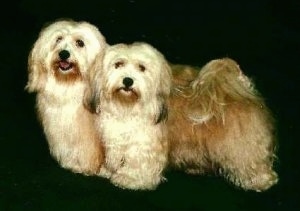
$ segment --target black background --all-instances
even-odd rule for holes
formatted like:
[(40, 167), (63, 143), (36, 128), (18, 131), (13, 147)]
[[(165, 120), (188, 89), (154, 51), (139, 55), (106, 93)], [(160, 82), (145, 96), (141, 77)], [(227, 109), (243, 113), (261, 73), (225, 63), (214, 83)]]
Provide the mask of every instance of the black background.
[[(181, 210), (299, 210), (299, 139), (298, 133), (299, 103), (299, 94), (297, 88), (299, 84), (300, 34), (300, 4), (298, 0), (290, 1), (230, 1), (220, 0), (190, 1), (139, 1), (135, 0), (115, 1), (88, 1), (52, 0), (51, 3), (42, 1), (26, 0), (11, 2), (1, 5), (0, 62), (1, 117), (0, 142), (0, 210)], [(191, 176), (178, 172), (167, 172), (168, 182), (160, 185), (157, 190), (148, 192), (121, 190), (113, 186), (105, 179), (74, 174), (59, 167), (50, 156), (47, 144), (35, 114), (34, 105), (35, 96), (24, 91), (27, 79), (27, 56), (43, 25), (48, 22), (64, 17), (76, 20), (85, 20), (97, 26), (110, 44), (122, 42), (144, 41), (150, 43), (162, 52), (170, 62), (202, 66), (211, 59), (228, 56), (236, 60), (247, 75), (253, 78), (259, 91), (263, 94), (276, 119), (279, 147), (277, 169), (280, 179), (279, 184), (262, 193), (239, 190), (221, 179), (207, 176)]]

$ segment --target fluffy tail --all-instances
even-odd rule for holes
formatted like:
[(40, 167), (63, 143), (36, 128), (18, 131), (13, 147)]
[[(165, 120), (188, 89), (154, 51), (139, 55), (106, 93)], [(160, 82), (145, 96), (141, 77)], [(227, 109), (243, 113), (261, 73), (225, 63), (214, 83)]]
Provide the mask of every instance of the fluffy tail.
[(190, 87), (191, 92), (190, 95), (200, 115), (197, 118), (197, 115), (193, 114), (193, 120), (200, 123), (208, 119), (214, 118), (218, 120), (224, 121), (225, 112), (224, 110), (226, 106), (233, 103), (252, 104), (256, 105), (260, 107), (264, 107), (264, 102), (259, 93), (255, 88), (253, 82), (248, 77), (244, 75), (238, 64), (233, 60), (229, 58), (223, 58), (210, 61), (202, 68), (195, 80), (191, 82)]

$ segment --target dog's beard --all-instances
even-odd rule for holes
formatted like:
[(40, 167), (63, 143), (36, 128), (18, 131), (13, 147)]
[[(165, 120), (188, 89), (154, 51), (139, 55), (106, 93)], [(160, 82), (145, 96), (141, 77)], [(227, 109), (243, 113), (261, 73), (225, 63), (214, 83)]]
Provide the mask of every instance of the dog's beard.
[(138, 100), (139, 102), (140, 96), (141, 98), (140, 93), (138, 90), (138, 89), (130, 87), (129, 88), (121, 86), (122, 87), (117, 87), (113, 89), (112, 94), (112, 100), (119, 102), (120, 104), (124, 104), (124, 105), (137, 103)]
[(52, 63), (52, 68), (54, 72), (54, 75), (57, 81), (71, 83), (77, 80), (81, 80), (82, 79), (82, 75), (77, 61), (55, 59)]
[(142, 90), (145, 89), (143, 82), (147, 82), (142, 79), (144, 78), (138, 78), (140, 79), (135, 78), (133, 82), (134, 83), (129, 86), (125, 86), (127, 85), (123, 84), (123, 79), (127, 77), (114, 72), (111, 74), (103, 75), (102, 82), (104, 83), (99, 83), (105, 85), (102, 87), (103, 93), (107, 101), (113, 101), (114, 103), (121, 104), (124, 106), (132, 106), (132, 104), (136, 104), (140, 102), (142, 99), (143, 95)]

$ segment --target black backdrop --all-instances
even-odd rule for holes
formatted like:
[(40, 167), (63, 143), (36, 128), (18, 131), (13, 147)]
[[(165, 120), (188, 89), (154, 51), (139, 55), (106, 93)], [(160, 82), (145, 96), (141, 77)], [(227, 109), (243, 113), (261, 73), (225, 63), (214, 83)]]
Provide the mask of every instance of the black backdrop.
[[(1, 102), (0, 153), (0, 210), (154, 210), (299, 210), (299, 181), (300, 181), (298, 152), (299, 142), (297, 135), (298, 125), (295, 120), (299, 117), (299, 95), (297, 91), (299, 65), (300, 15), (300, 1), (237, 1), (214, 0), (196, 1), (140, 1), (134, 0), (114, 1), (86, 1), (52, 0), (50, 4), (43, 1), (24, 0), (2, 4), (0, 17), (2, 21), (0, 37), (1, 46), (0, 72), (1, 70), (0, 85), (2, 98)], [(23, 91), (27, 78), (27, 57), (30, 49), (43, 25), (56, 19), (65, 17), (77, 20), (85, 20), (97, 26), (106, 38), (109, 44), (124, 42), (143, 41), (148, 42), (161, 51), (170, 62), (202, 66), (211, 59), (228, 56), (236, 60), (247, 75), (253, 78), (275, 116), (277, 123), (279, 148), (278, 153), (279, 162), (276, 167), (280, 177), (280, 183), (264, 193), (246, 192), (235, 188), (219, 178), (204, 176), (191, 176), (178, 172), (167, 172), (168, 182), (161, 184), (157, 190), (149, 192), (121, 190), (113, 186), (106, 180), (100, 178), (77, 175), (59, 167), (51, 157), (41, 128), (36, 119), (34, 108), (34, 96)]]

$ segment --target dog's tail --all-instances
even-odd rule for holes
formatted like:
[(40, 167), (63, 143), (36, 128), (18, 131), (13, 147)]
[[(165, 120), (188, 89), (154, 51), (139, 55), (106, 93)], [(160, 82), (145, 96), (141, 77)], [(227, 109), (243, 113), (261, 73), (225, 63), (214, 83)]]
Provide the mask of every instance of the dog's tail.
[[(190, 83), (190, 88), (191, 92), (190, 96), (194, 105), (201, 114), (201, 119), (199, 116), (198, 123), (203, 122), (203, 117), (205, 120), (213, 118), (224, 122), (226, 105), (227, 106), (234, 103), (253, 104), (260, 107), (264, 106), (264, 101), (258, 91), (255, 89), (254, 84), (248, 77), (244, 75), (238, 64), (233, 60), (229, 58), (224, 58), (220, 59), (212, 60), (202, 67), (196, 79)], [(193, 120), (197, 122), (197, 116), (193, 115)]]

